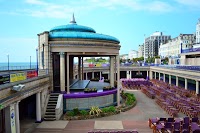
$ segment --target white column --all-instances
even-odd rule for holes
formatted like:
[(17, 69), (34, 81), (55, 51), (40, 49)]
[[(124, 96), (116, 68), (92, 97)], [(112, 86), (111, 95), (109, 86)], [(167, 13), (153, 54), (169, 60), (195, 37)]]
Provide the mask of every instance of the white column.
[(86, 81), (88, 79), (87, 76), (87, 71), (86, 74)]
[(199, 81), (196, 81), (196, 94), (199, 94)]
[(128, 80), (129, 78), (129, 71), (127, 71), (127, 75), (126, 76)]
[(165, 82), (165, 74), (163, 72), (163, 82)]
[(185, 90), (189, 89), (188, 88), (187, 78), (185, 78)]
[(94, 78), (94, 72), (92, 72), (92, 78)]
[(40, 92), (36, 93), (36, 122), (39, 123), (41, 122), (41, 109), (40, 96)]
[(116, 56), (117, 62), (116, 61), (117, 68), (117, 105), (120, 106), (120, 60), (119, 55)]
[(114, 57), (112, 56), (110, 56), (110, 83), (111, 87), (114, 87)]
[(169, 83), (171, 86), (171, 75), (169, 75)]
[(176, 78), (176, 86), (179, 86), (178, 77), (177, 75)]
[(82, 62), (81, 66), (82, 65), (81, 69), (82, 67), (81, 71), (82, 69), (81, 74), (81, 80), (84, 80), (84, 73), (83, 70), (84, 70), (83, 66), (84, 68), (83, 63), (83, 56), (81, 59), (81, 64)]
[[(65, 92), (65, 53), (64, 52), (60, 52), (60, 86), (61, 92)], [(69, 76), (69, 73), (68, 74)]]
[(70, 87), (69, 83), (70, 85), (69, 80), (70, 80), (69, 77), (69, 65), (70, 67), (69, 62), (69, 54), (67, 52), (67, 94), (71, 93), (70, 92), (70, 90), (69, 85)]
[(157, 79), (157, 72), (155, 72), (155, 79)]
[(102, 72), (100, 70), (100, 81), (102, 77)]
[(160, 72), (159, 74), (159, 81), (160, 79)]
[(147, 77), (149, 77), (149, 71), (147, 71)]
[(17, 101), (15, 104), (15, 117), (16, 129), (16, 133), (20, 133), (20, 127), (19, 114), (19, 102), (21, 101)]
[(153, 79), (153, 71), (150, 71), (150, 79)]
[(80, 81), (81, 77), (81, 57), (78, 57), (78, 78)]
[(131, 80), (132, 77), (132, 71), (130, 71), (130, 75), (129, 76)]

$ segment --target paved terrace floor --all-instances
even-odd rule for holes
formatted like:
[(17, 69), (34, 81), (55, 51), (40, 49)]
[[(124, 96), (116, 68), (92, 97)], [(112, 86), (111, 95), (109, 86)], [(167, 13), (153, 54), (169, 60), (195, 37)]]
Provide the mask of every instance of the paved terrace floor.
[[(45, 121), (40, 124), (34, 129), (33, 133), (86, 133), (90, 130), (97, 129), (136, 129), (141, 133), (152, 133), (152, 128), (151, 130), (148, 126), (148, 120), (149, 118), (158, 117), (170, 117), (166, 112), (155, 103), (155, 100), (151, 99), (150, 99), (140, 91), (134, 90), (126, 90), (130, 92), (130, 93), (134, 93), (137, 99), (137, 105), (132, 109), (126, 112), (123, 112), (117, 115), (116, 115), (94, 119), (86, 120), (66, 121), (61, 121), (63, 120), (57, 121)], [(179, 113), (178, 117), (183, 117), (184, 115)]]

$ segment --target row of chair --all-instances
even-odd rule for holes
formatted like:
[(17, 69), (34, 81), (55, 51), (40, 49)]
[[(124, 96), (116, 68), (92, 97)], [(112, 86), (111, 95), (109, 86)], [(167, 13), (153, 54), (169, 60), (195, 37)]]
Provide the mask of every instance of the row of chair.
[(93, 130), (87, 132), (89, 133), (138, 133), (138, 131), (133, 129), (129, 130)]
[(200, 132), (199, 121), (198, 117), (192, 118), (190, 119), (189, 117), (185, 117), (182, 119), (178, 118), (174, 119), (176, 118), (153, 118), (149, 119), (149, 126), (152, 130), (153, 128), (153, 133), (160, 133), (167, 132), (172, 133), (170, 132), (177, 133), (190, 133), (190, 132), (194, 133), (198, 133)]

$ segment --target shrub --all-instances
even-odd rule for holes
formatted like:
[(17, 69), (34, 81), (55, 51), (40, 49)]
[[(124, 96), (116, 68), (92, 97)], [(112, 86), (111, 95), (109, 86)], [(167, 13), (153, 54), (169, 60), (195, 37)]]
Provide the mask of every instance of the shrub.
[(81, 115), (86, 116), (88, 113), (89, 112), (85, 110), (81, 110), (80, 113)]
[(66, 115), (71, 116), (75, 116), (74, 112), (72, 111), (70, 111), (66, 113), (68, 114)]
[(103, 114), (104, 113), (108, 113), (109, 112), (109, 108), (107, 107), (103, 108), (102, 109)]
[(78, 108), (74, 108), (73, 110), (75, 116), (76, 115), (80, 114), (80, 112)]
[(96, 106), (92, 106), (89, 112), (90, 115), (94, 115), (99, 116), (102, 111), (100, 110), (102, 109), (98, 109), (100, 108)]
[(109, 112), (115, 112), (116, 110), (117, 109), (113, 106), (110, 106), (109, 108)]
[(132, 105), (136, 99), (134, 95), (135, 94), (125, 93), (126, 101), (126, 105)]

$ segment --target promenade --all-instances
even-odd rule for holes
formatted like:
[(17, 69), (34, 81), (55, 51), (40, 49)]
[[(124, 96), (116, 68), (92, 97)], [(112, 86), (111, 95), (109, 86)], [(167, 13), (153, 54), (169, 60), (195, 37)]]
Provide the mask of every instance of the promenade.
[[(158, 117), (170, 117), (166, 112), (157, 105), (153, 99), (150, 99), (140, 91), (134, 90), (127, 90), (128, 92), (133, 93), (134, 93), (137, 99), (137, 105), (132, 109), (126, 112), (123, 112), (117, 115), (116, 115), (94, 119), (86, 120), (66, 121), (61, 121), (63, 120), (57, 121), (45, 121), (37, 125), (33, 132), (34, 133), (82, 133), (86, 133), (90, 130), (97, 129), (135, 129), (139, 131), (139, 133), (152, 133), (152, 128), (151, 130), (148, 126), (148, 120), (149, 118)], [(182, 117), (184, 116), (179, 116)]]

